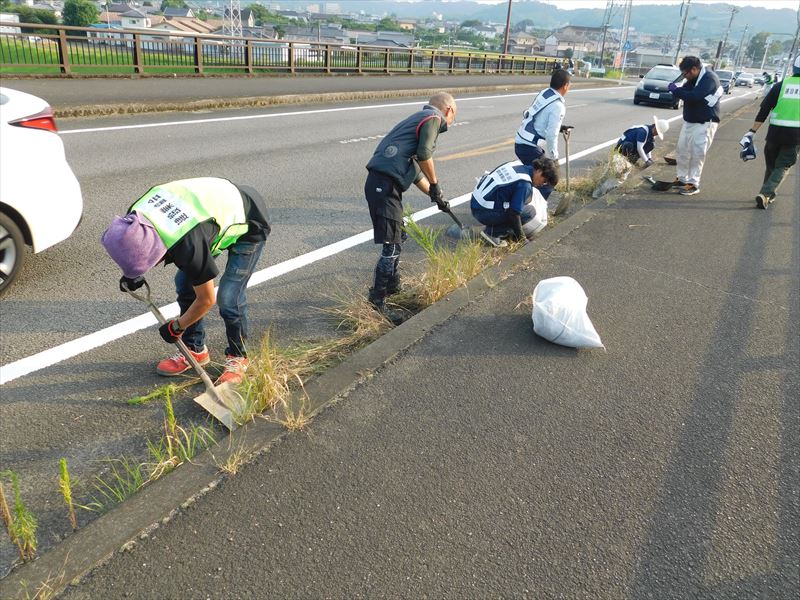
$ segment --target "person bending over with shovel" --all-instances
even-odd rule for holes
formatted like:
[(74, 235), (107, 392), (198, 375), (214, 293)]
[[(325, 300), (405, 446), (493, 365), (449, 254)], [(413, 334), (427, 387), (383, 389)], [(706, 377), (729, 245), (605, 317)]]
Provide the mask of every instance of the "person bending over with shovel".
[(664, 134), (669, 130), (669, 125), (668, 121), (654, 117), (654, 123), (647, 125), (638, 125), (625, 130), (623, 134), (616, 143), (615, 150), (624, 157), (632, 164), (636, 164), (639, 158), (642, 158), (644, 168), (648, 167), (653, 163), (652, 154), (651, 154), (655, 147), (655, 137), (657, 136), (659, 140), (664, 140)]
[[(240, 383), (248, 365), (246, 346), (247, 332), (246, 286), (263, 251), (270, 230), (265, 203), (261, 195), (249, 186), (238, 186), (223, 178), (204, 177), (170, 182), (153, 187), (130, 207), (126, 216), (116, 217), (102, 235), (101, 244), (123, 271), (119, 289), (134, 291), (145, 284), (144, 275), (159, 262), (172, 263), (178, 268), (175, 280), (180, 316), (163, 324), (159, 329), (160, 336), (170, 344), (181, 338), (200, 365), (209, 364), (210, 355), (205, 343), (204, 317), (217, 301), (226, 328), (227, 342), (225, 370), (216, 383)], [(186, 358), (180, 352), (157, 363), (156, 371), (162, 376), (177, 376), (192, 368)], [(220, 273), (214, 258), (226, 249), (229, 254), (217, 295), (214, 288), (214, 278)]]
[(449, 93), (440, 92), (433, 95), (424, 107), (396, 125), (379, 143), (367, 165), (368, 174), (364, 190), (373, 226), (374, 242), (382, 245), (382, 252), (375, 269), (374, 283), (369, 292), (369, 302), (380, 312), (396, 325), (404, 319), (400, 312), (389, 309), (385, 304), (386, 297), (400, 291), (400, 278), (398, 268), (401, 245), (404, 240), (402, 195), (413, 183), (435, 203), (442, 212), (450, 212), (449, 203), (444, 199), (434, 168), (433, 155), (438, 135), (446, 131), (456, 118), (456, 102)]
[(549, 158), (539, 158), (530, 165), (523, 165), (516, 162), (505, 163), (484, 176), (478, 183), (472, 193), (470, 205), (472, 215), (482, 224), (486, 226), (481, 232), (481, 238), (488, 244), (494, 247), (502, 247), (507, 245), (506, 238), (516, 241), (522, 241), (530, 238), (547, 224), (547, 203), (538, 188), (545, 186), (553, 187), (558, 183), (559, 171), (557, 163)]

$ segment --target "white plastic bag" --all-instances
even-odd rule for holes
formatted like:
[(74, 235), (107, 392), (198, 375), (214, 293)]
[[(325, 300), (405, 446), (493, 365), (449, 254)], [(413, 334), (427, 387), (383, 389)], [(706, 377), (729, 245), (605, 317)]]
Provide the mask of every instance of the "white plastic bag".
[(534, 332), (547, 340), (560, 345), (578, 348), (605, 348), (586, 312), (588, 299), (583, 289), (577, 281), (570, 277), (562, 276), (540, 281), (534, 289), (532, 316)]
[(529, 235), (538, 233), (546, 227), (548, 220), (547, 203), (543, 196), (533, 187), (531, 202), (535, 211), (535, 216), (522, 227), (526, 235)]

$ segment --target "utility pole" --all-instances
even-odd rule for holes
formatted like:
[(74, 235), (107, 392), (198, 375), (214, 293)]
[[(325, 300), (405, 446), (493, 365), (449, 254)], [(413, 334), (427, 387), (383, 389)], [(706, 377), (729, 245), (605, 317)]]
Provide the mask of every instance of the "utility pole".
[(622, 34), (620, 37), (619, 51), (622, 52), (626, 41), (627, 43), (628, 38), (630, 22), (630, 18), (632, 6), (632, 0), (625, 0), (625, 4), (626, 4), (624, 13), (622, 29)]
[(678, 64), (678, 59), (682, 45), (685, 29), (685, 27), (689, 11), (689, 7), (691, 0), (686, 0), (681, 6), (681, 11), (682, 17), (676, 51), (675, 55), (674, 64)]
[(746, 25), (742, 34), (738, 48), (736, 53), (736, 57), (733, 66), (733, 70), (736, 70), (737, 65), (741, 64), (741, 54), (743, 43), (745, 39), (749, 26), (750, 25)]
[(735, 6), (731, 8), (731, 16), (722, 41), (720, 45), (718, 53), (714, 63), (714, 69), (717, 69), (721, 63), (722, 55), (724, 51), (725, 47), (735, 14), (740, 10)]
[(512, 0), (508, 0), (507, 18), (505, 30), (504, 43), (503, 54), (507, 54), (508, 50), (510, 30), (510, 26), (512, 6)]
[(600, 67), (605, 66), (603, 61), (605, 48), (606, 38), (608, 28), (614, 3), (614, 0), (608, 0), (603, 22), (603, 34), (600, 55)]
[(770, 40), (772, 39), (772, 36), (768, 36), (765, 41), (765, 46), (764, 53), (762, 59), (761, 65), (759, 71), (763, 73), (765, 63), (770, 44)]

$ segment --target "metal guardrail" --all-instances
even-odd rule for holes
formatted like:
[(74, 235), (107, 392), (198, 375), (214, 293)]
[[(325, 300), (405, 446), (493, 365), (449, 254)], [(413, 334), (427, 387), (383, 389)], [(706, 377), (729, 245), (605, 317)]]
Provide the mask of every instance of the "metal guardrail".
[(543, 74), (551, 71), (557, 59), (550, 57), (412, 48), (391, 48), (363, 45), (347, 45), (252, 38), (238, 38), (211, 34), (199, 35), (153, 29), (127, 29), (89, 28), (55, 25), (0, 22), (0, 72), (73, 74), (150, 73), (201, 74), (214, 72), (271, 73), (498, 73)]

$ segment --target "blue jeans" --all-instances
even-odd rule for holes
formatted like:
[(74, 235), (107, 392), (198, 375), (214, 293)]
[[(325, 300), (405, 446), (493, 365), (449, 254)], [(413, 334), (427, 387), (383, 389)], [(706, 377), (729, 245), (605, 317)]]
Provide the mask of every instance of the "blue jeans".
[[(487, 209), (479, 206), (471, 208), (472, 216), (482, 224), (486, 226), (484, 230), (487, 234), (493, 237), (500, 237), (508, 235), (511, 229), (510, 224), (510, 216), (509, 212), (500, 212)], [(523, 207), (520, 217), (523, 226), (535, 217), (535, 210), (532, 204), (528, 204)]]
[[(225, 270), (220, 280), (216, 298), (220, 313), (225, 324), (228, 346), (225, 351), (226, 355), (239, 356), (246, 356), (247, 320), (246, 286), (264, 250), (265, 241), (258, 242), (237, 242), (228, 248), (228, 258)], [(185, 273), (179, 270), (175, 278), (178, 304), (182, 315), (195, 299), (195, 292)], [(204, 318), (186, 329), (181, 338), (189, 348), (196, 352), (201, 351), (205, 343)]]

